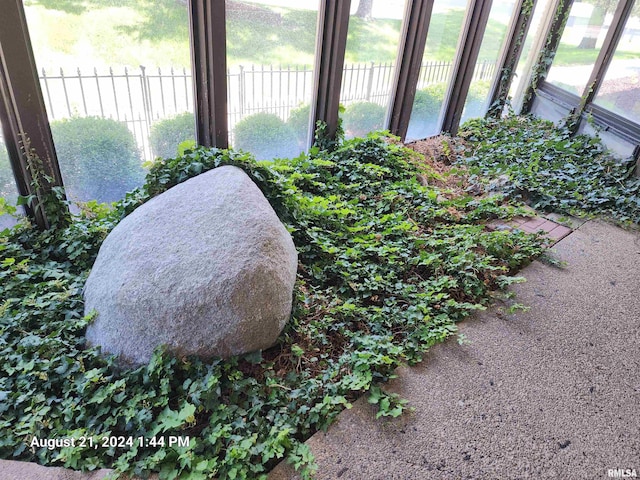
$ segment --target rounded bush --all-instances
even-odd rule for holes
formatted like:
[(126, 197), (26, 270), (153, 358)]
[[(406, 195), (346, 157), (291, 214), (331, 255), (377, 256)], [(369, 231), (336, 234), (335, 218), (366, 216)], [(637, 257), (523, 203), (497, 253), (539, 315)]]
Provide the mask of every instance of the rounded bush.
[(445, 82), (431, 85), (416, 92), (412, 109), (407, 135), (407, 140), (414, 140), (419, 138), (423, 138), (436, 132), (440, 112), (446, 91), (447, 86)]
[(246, 117), (237, 123), (234, 132), (235, 137), (234, 148), (251, 152), (259, 160), (270, 160), (276, 158), (288, 158), (298, 155), (301, 151), (297, 144), (296, 136), (292, 128), (281, 120), (277, 115), (263, 112)]
[(427, 120), (434, 119), (437, 121), (442, 105), (446, 91), (447, 85), (443, 83), (428, 86), (424, 89), (417, 91), (415, 97), (412, 110), (412, 119)]
[(304, 104), (290, 111), (290, 115), (287, 121), (287, 125), (291, 128), (299, 144), (303, 149), (307, 141), (308, 133), (308, 129), (310, 118), (311, 108), (309, 104)]
[(486, 113), (486, 102), (490, 87), (489, 81), (486, 81), (476, 81), (471, 84), (468, 93), (466, 105), (463, 114), (463, 118), (478, 118), (483, 117)]
[(124, 123), (113, 120), (96, 117), (76, 117), (51, 123), (52, 134), (68, 196), (71, 201), (86, 201), (94, 199), (100, 202), (112, 202), (121, 199), (126, 192), (140, 185), (144, 178), (144, 171), (141, 165), (141, 158), (133, 135)]
[(383, 129), (384, 118), (386, 113), (386, 108), (376, 103), (368, 102), (356, 102), (346, 107), (343, 117), (344, 124), (344, 128), (347, 137), (361, 137), (372, 131)]
[(195, 117), (193, 113), (186, 112), (170, 118), (163, 119), (156, 122), (151, 126), (150, 133), (150, 145), (154, 157), (169, 158), (174, 158), (178, 153), (178, 145), (186, 141), (195, 141)]

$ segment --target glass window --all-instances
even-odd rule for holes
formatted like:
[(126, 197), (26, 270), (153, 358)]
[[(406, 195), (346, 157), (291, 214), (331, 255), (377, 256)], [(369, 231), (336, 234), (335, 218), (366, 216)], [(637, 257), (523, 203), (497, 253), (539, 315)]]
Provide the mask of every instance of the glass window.
[[(627, 23), (607, 71), (602, 84), (599, 89), (594, 103), (635, 122), (640, 123), (640, 14), (631, 16)], [(640, 12), (637, 1), (634, 13)]]
[(522, 107), (523, 97), (532, 73), (533, 66), (537, 60), (539, 53), (539, 49), (543, 48), (545, 39), (543, 34), (546, 27), (544, 20), (551, 5), (550, 0), (543, 0), (536, 3), (531, 22), (523, 47), (521, 55), (511, 84), (509, 93), (512, 98), (512, 106), (516, 112), (520, 112)]
[(343, 116), (343, 125), (347, 138), (363, 136), (372, 131), (385, 128), (385, 120), (390, 101), (391, 90), (394, 78), (406, 0), (360, 0), (352, 2), (345, 56), (345, 61), (340, 98), (340, 102), (346, 107)]
[(514, 0), (498, 0), (493, 2), (484, 36), (481, 45), (477, 62), (475, 66), (472, 79), (465, 103), (460, 123), (471, 118), (484, 116), (488, 109), (490, 89), (495, 77), (500, 74), (498, 64), (512, 17), (515, 4)]
[(239, 2), (226, 0), (226, 12), (228, 83), (228, 106), (230, 142), (233, 147), (251, 152), (260, 160), (269, 160), (277, 157), (286, 158), (296, 156), (306, 149), (309, 143), (311, 104), (313, 96), (313, 73), (318, 11), (318, 1), (298, 2), (287, 0), (260, 0)]
[(80, 2), (49, 0), (25, 0), (25, 10), (42, 90), (63, 178), (69, 199), (73, 201), (97, 200), (103, 202), (115, 201), (144, 181), (143, 162), (159, 156), (172, 157), (178, 153), (178, 143), (195, 140), (190, 62), (188, 10), (187, 3), (173, 0), (138, 0), (134, 2), (119, 0), (88, 0)]
[[(0, 197), (4, 199), (9, 205), (15, 205), (17, 200), (18, 194), (15, 182), (2, 132), (1, 125), (0, 126)], [(15, 224), (15, 219), (9, 215), (2, 215), (0, 211), (0, 230), (1, 230)]]
[(601, 2), (597, 0), (590, 0), (586, 2), (577, 2), (573, 4), (551, 68), (547, 76), (546, 81), (569, 92), (582, 96), (612, 19), (617, 2)]
[(411, 141), (424, 138), (439, 133), (439, 119), (446, 90), (452, 75), (453, 64), (466, 12), (466, 1), (459, 1), (435, 0), (427, 36), (425, 50), (420, 71), (416, 94), (406, 136), (406, 141)]

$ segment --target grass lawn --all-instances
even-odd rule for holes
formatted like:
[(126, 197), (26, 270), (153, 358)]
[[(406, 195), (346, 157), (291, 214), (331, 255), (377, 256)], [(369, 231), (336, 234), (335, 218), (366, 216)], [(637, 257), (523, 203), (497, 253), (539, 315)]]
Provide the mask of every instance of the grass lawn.
[(49, 9), (39, 4), (27, 3), (25, 7), (32, 43), (38, 67), (53, 71), (63, 68), (68, 71), (79, 67), (140, 66), (190, 67), (188, 20), (187, 10), (168, 10), (171, 14), (165, 21), (171, 25), (157, 31), (163, 34), (149, 35), (152, 19), (143, 8), (133, 8), (129, 6), (112, 6), (89, 9), (73, 12)]
[[(558, 65), (562, 66), (567, 65), (585, 65), (594, 64), (599, 53), (599, 49), (582, 49), (573, 45), (561, 44), (554, 58), (554, 65)], [(637, 59), (640, 55), (639, 51), (624, 51), (618, 50), (615, 54), (615, 58), (620, 60), (633, 59)]]
[[(34, 49), (39, 67), (54, 71), (61, 67), (69, 69), (84, 65), (101, 67), (127, 65), (188, 67), (190, 63), (188, 17), (187, 8), (174, 0), (125, 2), (118, 0), (106, 2), (87, 0), (81, 4), (67, 1), (31, 0), (25, 4)], [(265, 10), (240, 11), (229, 9), (227, 23), (228, 64), (313, 65), (315, 50), (317, 12), (273, 7)], [(365, 20), (351, 15), (345, 62), (350, 63), (373, 62), (395, 62), (401, 27), (401, 20), (385, 19)], [(455, 53), (464, 13), (462, 9), (453, 9), (446, 13), (434, 13), (426, 55), (426, 59), (451, 61)], [(502, 41), (505, 25), (496, 21), (490, 21), (480, 57), (494, 56)]]

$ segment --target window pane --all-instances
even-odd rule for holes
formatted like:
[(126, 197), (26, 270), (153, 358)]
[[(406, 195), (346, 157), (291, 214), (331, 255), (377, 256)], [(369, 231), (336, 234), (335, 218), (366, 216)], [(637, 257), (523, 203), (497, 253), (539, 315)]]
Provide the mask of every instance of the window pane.
[(610, 110), (632, 121), (640, 123), (640, 20), (639, 16), (633, 16), (628, 21), (611, 63), (607, 70), (603, 83), (600, 87), (594, 103)]
[(340, 99), (345, 108), (343, 115), (343, 125), (347, 138), (366, 135), (368, 132), (385, 128), (384, 124), (389, 103), (392, 85), (395, 74), (396, 60), (400, 39), (403, 15), (405, 10), (405, 0), (361, 0), (352, 2)]
[(523, 101), (523, 97), (532, 73), (533, 66), (537, 60), (539, 52), (538, 50), (540, 42), (544, 42), (543, 33), (546, 26), (544, 20), (546, 14), (551, 5), (551, 0), (543, 0), (536, 3), (535, 9), (519, 61), (510, 88), (510, 96), (512, 97), (513, 107), (516, 112), (520, 112)]
[[(12, 170), (10, 164), (8, 154), (4, 140), (2, 130), (0, 124), (0, 195), (8, 204), (15, 205), (17, 200), (18, 194)], [(1, 230), (15, 224), (15, 219), (9, 215), (0, 215), (0, 230)], [(21, 207), (19, 209), (21, 212)]]
[(435, 0), (431, 20), (428, 31), (425, 50), (421, 67), (416, 93), (406, 137), (407, 142), (424, 138), (439, 133), (439, 118), (448, 84), (451, 78), (453, 64), (460, 35), (466, 12), (464, 2), (452, 2), (445, 0)]
[(546, 81), (578, 96), (582, 96), (610, 24), (617, 2), (601, 2), (597, 0), (591, 0), (587, 2), (577, 2), (573, 4), (568, 20)]
[(474, 69), (473, 77), (462, 114), (461, 123), (471, 118), (484, 116), (488, 108), (490, 88), (495, 77), (500, 73), (498, 64), (515, 5), (515, 0), (499, 0), (493, 2), (490, 13), (489, 18), (479, 53), (478, 60)]
[(284, 0), (238, 1), (226, 0), (227, 23), (228, 103), (230, 138), (231, 144), (236, 148), (251, 152), (260, 160), (296, 156), (309, 145), (309, 134), (318, 8), (318, 1), (298, 2)]
[(173, 0), (87, 0), (80, 2), (62, 2), (55, 0), (25, 0), (25, 9), (45, 103), (68, 197), (73, 201), (97, 200), (103, 202), (117, 201), (128, 191), (142, 183), (145, 172), (141, 163), (156, 156), (171, 157), (176, 156), (178, 143), (195, 139), (190, 63), (188, 12), (187, 3)]

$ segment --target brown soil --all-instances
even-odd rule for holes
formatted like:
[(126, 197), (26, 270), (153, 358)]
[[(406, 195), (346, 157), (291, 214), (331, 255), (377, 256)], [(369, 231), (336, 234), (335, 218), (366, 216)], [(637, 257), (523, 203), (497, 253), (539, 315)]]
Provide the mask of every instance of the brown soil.
[(406, 144), (407, 147), (422, 155), (415, 157), (416, 163), (422, 168), (423, 172), (418, 179), (424, 185), (434, 186), (447, 190), (442, 193), (448, 196), (458, 196), (468, 194), (470, 184), (465, 167), (452, 165), (456, 158), (456, 153), (461, 146), (461, 140), (444, 135), (434, 137)]

